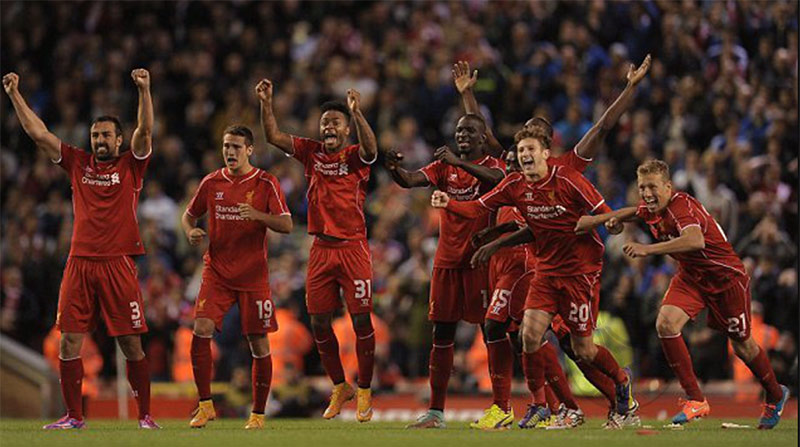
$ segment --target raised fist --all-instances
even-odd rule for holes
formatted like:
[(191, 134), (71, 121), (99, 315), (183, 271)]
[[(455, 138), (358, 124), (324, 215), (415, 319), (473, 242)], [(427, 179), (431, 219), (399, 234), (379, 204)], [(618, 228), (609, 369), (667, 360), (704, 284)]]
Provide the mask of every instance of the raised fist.
[(353, 89), (348, 89), (347, 94), (347, 104), (352, 113), (354, 113), (360, 110), (360, 101), (361, 99), (360, 94), (357, 90)]
[(136, 86), (140, 89), (150, 89), (150, 75), (148, 70), (140, 68), (137, 69), (135, 69), (131, 72), (131, 76)]
[(9, 95), (18, 90), (19, 77), (15, 72), (11, 72), (3, 76), (2, 81), (5, 92)]
[(273, 93), (273, 85), (271, 81), (267, 79), (261, 79), (257, 84), (255, 88), (256, 94), (259, 100), (263, 102), (271, 102)]

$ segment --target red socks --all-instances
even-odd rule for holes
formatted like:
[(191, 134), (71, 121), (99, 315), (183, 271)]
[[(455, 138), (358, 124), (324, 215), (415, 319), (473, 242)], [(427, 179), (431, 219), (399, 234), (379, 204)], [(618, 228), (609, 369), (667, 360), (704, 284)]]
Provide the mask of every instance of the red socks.
[(60, 382), (63, 399), (67, 408), (69, 417), (81, 420), (83, 419), (82, 406), (82, 381), (84, 373), (82, 360), (80, 357), (68, 360), (59, 360), (60, 370)]
[(435, 340), (430, 355), (429, 376), (431, 391), (430, 409), (443, 411), (445, 404), (447, 388), (453, 365), (454, 349), (454, 342), (442, 345), (437, 345)]
[(510, 407), (510, 402), (511, 384), (513, 372), (513, 355), (511, 343), (507, 336), (503, 339), (487, 342), (489, 366), (493, 397), (493, 403), (505, 411), (509, 411)]
[(545, 394), (547, 405), (550, 409), (553, 414), (557, 414), (559, 409), (560, 403), (561, 403), (559, 399), (553, 390), (550, 384), (546, 384), (544, 388), (545, 388)]
[(213, 372), (213, 363), (211, 349), (211, 338), (206, 338), (193, 335), (191, 346), (191, 356), (193, 373), (199, 396), (199, 400), (206, 400), (211, 399), (211, 383)]
[(777, 381), (773, 370), (764, 350), (759, 347), (759, 352), (756, 357), (746, 364), (751, 371), (760, 382), (763, 387), (767, 392), (766, 401), (772, 404), (777, 403), (782, 397), (783, 393)]
[(546, 398), (544, 389), (545, 381), (545, 373), (544, 366), (545, 360), (542, 351), (542, 347), (534, 353), (523, 352), (522, 358), (523, 360), (523, 370), (528, 388), (532, 395), (534, 405), (542, 406), (546, 405)]
[(577, 362), (576, 364), (579, 368), (587, 380), (597, 389), (601, 392), (608, 401), (610, 405), (610, 408), (616, 408), (616, 391), (614, 381), (601, 371), (591, 364), (583, 362)]
[(372, 325), (365, 327), (358, 327), (354, 328), (356, 336), (356, 351), (358, 363), (358, 377), (357, 384), (359, 388), (365, 389), (370, 388), (372, 380), (374, 368), (375, 334)]
[(270, 353), (265, 356), (260, 358), (253, 358), (252, 371), (252, 391), (253, 403), (252, 412), (258, 414), (264, 414), (267, 401), (270, 389), (272, 377), (272, 359)]
[(555, 349), (551, 343), (546, 343), (540, 348), (539, 352), (543, 355), (545, 363), (545, 378), (552, 390), (565, 405), (567, 408), (577, 410), (578, 406), (572, 393), (566, 376), (562, 369)]
[(337, 338), (332, 330), (328, 330), (327, 332), (314, 334), (315, 342), (324, 368), (327, 374), (335, 386), (345, 381), (345, 376), (339, 353), (339, 346)]
[(137, 402), (139, 411), (138, 418), (143, 420), (150, 412), (150, 379), (147, 358), (145, 357), (137, 361), (126, 360), (127, 372), (127, 377), (133, 391), (133, 394)]
[(700, 389), (692, 366), (692, 362), (686, 345), (680, 333), (673, 336), (659, 337), (663, 351), (670, 367), (677, 377), (683, 389), (687, 394), (690, 400), (701, 401), (705, 400), (704, 396)]
[(622, 368), (621, 369), (613, 356), (605, 347), (596, 344), (597, 353), (594, 359), (591, 363), (597, 368), (613, 380), (618, 385), (623, 385), (627, 383), (628, 377)]

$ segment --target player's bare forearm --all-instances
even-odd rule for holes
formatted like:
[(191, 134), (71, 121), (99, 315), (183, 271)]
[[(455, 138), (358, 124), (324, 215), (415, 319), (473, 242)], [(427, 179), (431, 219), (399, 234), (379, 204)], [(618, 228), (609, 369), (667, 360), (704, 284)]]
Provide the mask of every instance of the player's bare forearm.
[(293, 228), (293, 223), (290, 215), (277, 215), (265, 214), (260, 220), (271, 230), (276, 232), (281, 233), (287, 234), (291, 232)]
[(445, 208), (449, 212), (460, 216), (464, 218), (473, 219), (480, 217), (490, 211), (477, 200), (467, 201), (458, 201), (450, 198)]
[(411, 172), (401, 167), (397, 166), (389, 170), (390, 175), (395, 182), (400, 186), (407, 189), (417, 187), (425, 187), (430, 186), (430, 183), (425, 175), (420, 171), (415, 171)]
[(275, 146), (287, 154), (292, 155), (294, 151), (293, 148), (291, 135), (285, 133), (280, 131), (277, 122), (273, 113), (271, 102), (266, 103), (262, 101), (261, 104), (261, 123), (267, 142)]
[(637, 208), (635, 207), (625, 207), (617, 210), (601, 214), (594, 215), (582, 216), (579, 221), (579, 226), (575, 230), (587, 231), (602, 225), (612, 219), (616, 219), (621, 222), (627, 222), (635, 219)]
[(147, 155), (150, 151), (152, 147), (152, 134), (154, 123), (154, 114), (151, 93), (149, 87), (145, 88), (139, 88), (138, 96), (137, 126), (132, 135), (131, 144), (131, 148), (135, 155), (142, 157)]
[(529, 227), (527, 226), (516, 231), (515, 232), (497, 239), (492, 243), (499, 248), (520, 245), (532, 242), (534, 239), (533, 234)]
[(181, 223), (184, 233), (188, 235), (189, 232), (196, 227), (198, 219), (188, 214), (188, 212), (184, 212), (181, 218)]
[(503, 234), (517, 231), (520, 228), (516, 222), (507, 222), (490, 228), (490, 231), (488, 231), (486, 236), (487, 240), (493, 240)]
[(360, 147), (360, 155), (363, 160), (368, 161), (373, 161), (376, 159), (378, 150), (376, 137), (369, 124), (361, 111), (359, 110), (353, 113), (357, 135)]
[(505, 176), (505, 173), (499, 169), (482, 166), (459, 159), (461, 161), (455, 166), (457, 166), (466, 171), (471, 175), (479, 180), (479, 181), (488, 183), (492, 186), (494, 186), (501, 182)]
[(466, 88), (461, 94), (466, 114), (473, 114), (481, 116), (479, 104), (478, 103), (471, 88)]
[(50, 132), (44, 123), (28, 105), (18, 90), (9, 94), (13, 106), (23, 129), (36, 144), (40, 148), (44, 151), (51, 160), (56, 160), (60, 158), (60, 139)]
[(692, 251), (701, 250), (705, 247), (704, 237), (700, 228), (696, 226), (692, 226), (684, 229), (679, 237), (668, 241), (652, 244), (647, 246), (647, 255), (659, 255), (674, 254)]

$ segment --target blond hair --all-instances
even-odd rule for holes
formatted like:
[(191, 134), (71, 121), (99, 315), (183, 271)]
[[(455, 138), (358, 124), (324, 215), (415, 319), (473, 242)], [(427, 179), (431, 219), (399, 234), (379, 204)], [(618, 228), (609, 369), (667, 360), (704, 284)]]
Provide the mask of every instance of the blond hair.
[(650, 159), (641, 164), (637, 169), (637, 175), (642, 176), (654, 174), (660, 174), (664, 180), (669, 181), (671, 177), (669, 167), (667, 163), (661, 160), (655, 159)]

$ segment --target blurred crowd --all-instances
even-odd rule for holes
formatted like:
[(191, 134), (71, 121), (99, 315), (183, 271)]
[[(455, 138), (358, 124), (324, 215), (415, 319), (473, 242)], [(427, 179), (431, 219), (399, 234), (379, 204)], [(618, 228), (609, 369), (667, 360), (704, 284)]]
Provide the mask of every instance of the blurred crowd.
[[(150, 69), (155, 110), (154, 150), (139, 208), (139, 223), (148, 254), (137, 260), (150, 332), (144, 340), (155, 380), (191, 380), (187, 340), (200, 279), (202, 248), (189, 247), (178, 220), (203, 175), (221, 167), (221, 132), (229, 123), (245, 123), (257, 136), (254, 163), (279, 177), (296, 223), (293, 235), (270, 235), (270, 280), (282, 330), (271, 344), (282, 366), (275, 379), (291, 382), (298, 376), (323, 373), (310, 339), (304, 303), (304, 279), (310, 238), (305, 234), (306, 200), (302, 166), (264, 143), (254, 85), (265, 76), (275, 82), (275, 113), (282, 131), (316, 138), (320, 103), (343, 98), (348, 87), (360, 90), (364, 109), (382, 148), (403, 152), (408, 168), (428, 164), (435, 148), (452, 142), (455, 123), (463, 110), (450, 73), (453, 62), (466, 59), (480, 74), (474, 91), (499, 140), (510, 144), (514, 132), (533, 114), (545, 116), (554, 124), (556, 152), (570, 149), (624, 87), (627, 66), (653, 54), (651, 72), (640, 85), (632, 108), (612, 131), (587, 174), (613, 208), (636, 202), (635, 167), (649, 157), (664, 158), (671, 166), (675, 186), (696, 196), (718, 220), (752, 275), (753, 334), (768, 349), (780, 382), (797, 385), (798, 291), (797, 287), (798, 203), (798, 2), (790, 1), (495, 2), (476, 0), (440, 2), (2, 2), (1, 72), (17, 71), (22, 94), (52, 132), (65, 141), (88, 149), (88, 121), (104, 113), (121, 116), (128, 141), (135, 125), (136, 91), (129, 74), (136, 66)], [(2, 233), (0, 330), (40, 352), (53, 325), (61, 273), (69, 250), (72, 215), (68, 177), (37, 150), (22, 129), (5, 94), (0, 98)], [(380, 162), (373, 167), (365, 213), (373, 258), (375, 314), (386, 332), (378, 350), (378, 383), (384, 389), (426, 375), (431, 328), (426, 318), (430, 276), (438, 229), (438, 214), (429, 207), (430, 190), (405, 191), (393, 184)], [(621, 245), (629, 239), (649, 240), (646, 229), (629, 226), (621, 236), (608, 237), (601, 308), (622, 320), (633, 348), (634, 365), (640, 376), (671, 378), (654, 330), (656, 311), (676, 264), (664, 257), (631, 259), (622, 255)], [(705, 328), (703, 318), (685, 331), (700, 380), (733, 378), (736, 373), (724, 337)], [(235, 380), (249, 369), (249, 355), (233, 311), (217, 339), (216, 380)], [(457, 343), (455, 387), (477, 387), (468, 354), (477, 328), (462, 324)], [(100, 330), (93, 336), (102, 364), (99, 377), (114, 374), (113, 343)], [(342, 333), (353, 333), (342, 319)]]

